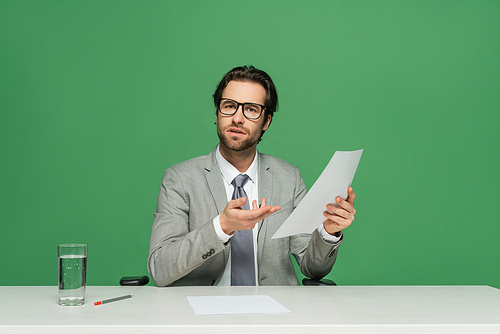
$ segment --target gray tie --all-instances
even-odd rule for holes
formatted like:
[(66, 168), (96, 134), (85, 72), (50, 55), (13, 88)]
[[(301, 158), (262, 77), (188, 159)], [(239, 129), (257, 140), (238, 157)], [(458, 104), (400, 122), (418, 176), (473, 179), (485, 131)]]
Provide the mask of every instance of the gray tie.
[[(235, 232), (231, 239), (231, 286), (255, 286), (255, 267), (254, 258), (253, 235), (253, 230), (245, 230), (243, 231), (235, 231)], [(244, 197), (248, 198), (244, 206), (243, 204), (242, 209), (250, 210), (249, 200), (243, 187), (250, 177), (245, 174), (238, 174), (231, 183), (235, 187), (232, 197), (233, 200), (239, 198)]]

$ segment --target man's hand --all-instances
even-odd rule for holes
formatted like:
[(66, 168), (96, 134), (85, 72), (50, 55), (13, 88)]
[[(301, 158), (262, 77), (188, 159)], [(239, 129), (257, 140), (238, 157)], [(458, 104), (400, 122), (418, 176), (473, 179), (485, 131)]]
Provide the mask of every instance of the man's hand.
[(327, 219), (323, 223), (325, 229), (327, 233), (338, 236), (338, 232), (351, 225), (352, 221), (354, 220), (356, 211), (353, 206), (355, 198), (355, 194), (351, 186), (348, 189), (348, 196), (346, 201), (339, 197), (336, 198), (336, 201), (339, 206), (338, 208), (329, 203), (325, 208), (329, 211), (324, 211), (324, 215)]
[(257, 207), (257, 201), (253, 201), (251, 210), (243, 210), (241, 207), (246, 203), (246, 196), (241, 198), (229, 201), (219, 218), (222, 230), (228, 235), (232, 235), (237, 230), (249, 230), (255, 227), (256, 223), (264, 219), (273, 213), (281, 209), (278, 205), (273, 207), (266, 205), (266, 198), (262, 199), (260, 208)]

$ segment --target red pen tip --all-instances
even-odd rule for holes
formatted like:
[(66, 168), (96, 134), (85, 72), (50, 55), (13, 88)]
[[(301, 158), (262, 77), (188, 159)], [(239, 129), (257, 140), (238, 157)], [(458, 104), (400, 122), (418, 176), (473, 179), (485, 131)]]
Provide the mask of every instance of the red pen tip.
[(97, 306), (102, 304), (102, 301), (97, 301), (99, 302), (95, 302), (94, 305)]

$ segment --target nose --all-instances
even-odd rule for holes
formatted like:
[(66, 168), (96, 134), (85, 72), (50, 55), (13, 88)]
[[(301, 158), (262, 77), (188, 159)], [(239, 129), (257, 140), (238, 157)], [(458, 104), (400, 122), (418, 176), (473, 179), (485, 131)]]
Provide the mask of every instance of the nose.
[(240, 124), (244, 122), (245, 118), (244, 114), (243, 113), (243, 107), (242, 105), (238, 105), (238, 107), (234, 115), (233, 116), (233, 121), (238, 124), (238, 123)]

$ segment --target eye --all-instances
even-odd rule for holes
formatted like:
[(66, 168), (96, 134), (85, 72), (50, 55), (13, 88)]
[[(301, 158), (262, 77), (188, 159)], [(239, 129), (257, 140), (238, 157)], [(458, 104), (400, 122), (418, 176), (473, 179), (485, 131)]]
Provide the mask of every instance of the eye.
[(260, 106), (251, 104), (250, 105), (246, 105), (246, 109), (245, 107), (246, 112), (250, 113), (254, 113), (256, 114), (260, 113)]
[(228, 110), (232, 110), (236, 109), (236, 104), (234, 102), (228, 101), (222, 101), (221, 105), (221, 109)]

